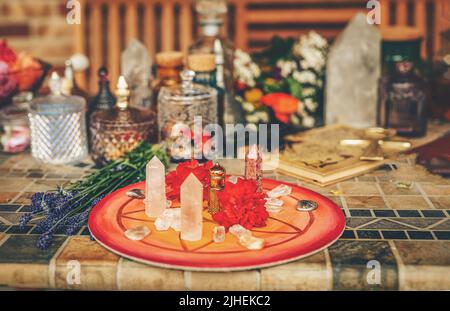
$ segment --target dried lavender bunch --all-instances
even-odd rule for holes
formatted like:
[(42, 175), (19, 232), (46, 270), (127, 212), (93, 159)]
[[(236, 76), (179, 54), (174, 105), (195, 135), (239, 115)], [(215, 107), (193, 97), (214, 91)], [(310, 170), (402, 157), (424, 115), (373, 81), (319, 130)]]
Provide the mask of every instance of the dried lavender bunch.
[(137, 148), (79, 181), (70, 185), (65, 188), (60, 187), (55, 190), (35, 193), (31, 199), (31, 212), (22, 215), (19, 222), (20, 226), (24, 226), (32, 221), (36, 221), (36, 230), (41, 234), (37, 243), (37, 247), (41, 249), (46, 249), (52, 244), (54, 232), (62, 229), (68, 235), (74, 235), (86, 224), (91, 209), (102, 199), (110, 193), (129, 184), (145, 180), (145, 168), (147, 163), (153, 156), (157, 156), (167, 167), (168, 163), (168, 157), (163, 148), (158, 145), (152, 145), (145, 143), (141, 143)]

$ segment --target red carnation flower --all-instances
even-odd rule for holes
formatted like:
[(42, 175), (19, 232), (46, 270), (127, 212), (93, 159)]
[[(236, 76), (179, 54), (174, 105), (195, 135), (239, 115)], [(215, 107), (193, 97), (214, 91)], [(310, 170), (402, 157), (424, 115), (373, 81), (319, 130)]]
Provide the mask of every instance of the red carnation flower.
[(213, 165), (212, 161), (209, 161), (202, 165), (199, 164), (197, 160), (192, 159), (192, 160), (184, 162), (179, 164), (175, 170), (167, 174), (166, 178), (167, 192), (167, 199), (172, 200), (179, 199), (180, 195), (180, 189), (181, 185), (191, 172), (199, 179), (199, 180), (203, 185), (204, 189), (204, 193), (203, 195), (205, 199), (208, 198), (208, 194), (210, 183), (210, 175), (209, 170)]
[(225, 187), (218, 195), (220, 201), (221, 207), (220, 211), (213, 215), (213, 219), (221, 225), (228, 229), (231, 226), (235, 224), (239, 224), (248, 229), (252, 229), (254, 227), (262, 227), (266, 225), (266, 221), (269, 215), (265, 207), (265, 194), (261, 192), (257, 192), (256, 182), (253, 180), (238, 179), (237, 183), (226, 182)]

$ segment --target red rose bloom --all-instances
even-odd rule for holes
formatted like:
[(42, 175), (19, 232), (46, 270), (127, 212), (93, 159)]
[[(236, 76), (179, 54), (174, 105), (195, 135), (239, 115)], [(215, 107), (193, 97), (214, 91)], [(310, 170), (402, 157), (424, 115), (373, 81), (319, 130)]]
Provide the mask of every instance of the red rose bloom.
[(208, 195), (210, 183), (210, 175), (209, 170), (213, 165), (211, 160), (200, 166), (197, 160), (192, 159), (192, 160), (184, 162), (179, 164), (175, 170), (167, 174), (166, 178), (167, 192), (166, 194), (168, 199), (171, 200), (179, 199), (180, 193), (180, 189), (181, 185), (191, 172), (195, 175), (203, 185), (204, 189), (204, 193), (203, 195), (204, 199), (208, 198)]
[(252, 229), (254, 227), (262, 227), (266, 225), (266, 221), (269, 215), (265, 207), (265, 194), (261, 192), (257, 192), (257, 187), (255, 181), (251, 180), (238, 179), (237, 183), (226, 182), (224, 190), (218, 193), (219, 201), (220, 199), (221, 208), (219, 212), (213, 215), (213, 219), (221, 225), (228, 229), (231, 226), (235, 224), (239, 224), (248, 229)]
[(0, 41), (0, 61), (2, 61), (10, 65), (14, 64), (16, 62), (17, 56), (15, 52), (9, 47), (6, 41), (7, 40), (4, 40)]

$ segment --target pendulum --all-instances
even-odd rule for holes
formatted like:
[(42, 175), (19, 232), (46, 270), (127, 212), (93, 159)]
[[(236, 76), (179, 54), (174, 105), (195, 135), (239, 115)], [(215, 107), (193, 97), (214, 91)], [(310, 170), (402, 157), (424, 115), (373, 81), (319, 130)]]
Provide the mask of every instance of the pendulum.
[(257, 190), (259, 193), (262, 189), (262, 159), (261, 154), (257, 145), (251, 145), (245, 156), (245, 178), (248, 180), (255, 180), (257, 186)]
[(210, 184), (209, 197), (208, 212), (212, 215), (220, 211), (220, 204), (218, 196), (218, 192), (220, 192), (224, 187), (225, 181), (225, 177), (226, 173), (224, 168), (216, 162), (214, 166), (210, 170)]

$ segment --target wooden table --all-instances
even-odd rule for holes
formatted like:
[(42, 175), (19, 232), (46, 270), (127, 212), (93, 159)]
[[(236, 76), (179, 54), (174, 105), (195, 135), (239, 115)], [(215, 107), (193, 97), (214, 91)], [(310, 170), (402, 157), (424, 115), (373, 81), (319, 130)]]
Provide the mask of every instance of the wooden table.
[[(272, 172), (266, 173), (267, 177), (298, 184), (324, 194), (338, 204), (347, 218), (347, 227), (342, 237), (331, 247), (305, 259), (271, 268), (229, 273), (188, 272), (158, 268), (134, 262), (111, 253), (90, 239), (88, 228), (83, 228), (74, 236), (57, 235), (50, 249), (43, 251), (35, 247), (38, 236), (34, 231), (34, 225), (21, 229), (17, 225), (20, 215), (29, 210), (30, 198), (34, 192), (47, 190), (78, 179), (93, 169), (90, 160), (70, 167), (43, 166), (33, 161), (29, 154), (10, 156), (2, 154), (0, 158), (0, 284), (9, 287), (34, 288), (146, 290), (374, 290), (409, 290), (450, 289), (450, 180), (428, 173), (423, 167), (414, 164), (414, 156), (403, 156), (389, 165), (371, 173), (324, 188), (303, 183), (293, 178)], [(242, 173), (242, 161), (230, 160), (224, 162), (229, 172)], [(400, 189), (395, 186), (395, 181), (413, 181), (412, 189)], [(80, 283), (70, 274), (78, 268), (80, 272)], [(380, 283), (375, 277), (379, 267)]]

